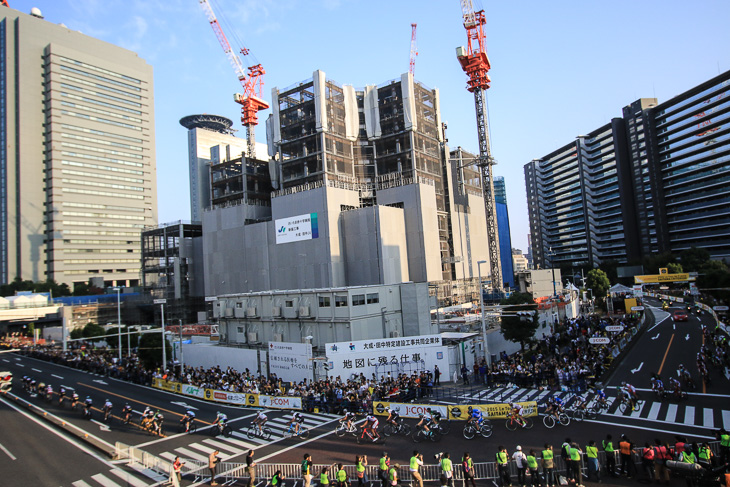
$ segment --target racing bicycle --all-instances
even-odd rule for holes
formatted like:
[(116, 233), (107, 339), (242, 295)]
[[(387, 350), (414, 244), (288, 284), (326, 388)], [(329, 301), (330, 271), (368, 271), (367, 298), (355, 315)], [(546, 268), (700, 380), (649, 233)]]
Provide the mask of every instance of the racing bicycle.
[(468, 439), (472, 439), (478, 434), (485, 438), (490, 437), (493, 431), (493, 427), (492, 423), (488, 419), (484, 419), (482, 423), (469, 423), (464, 427), (463, 434), (464, 438)]

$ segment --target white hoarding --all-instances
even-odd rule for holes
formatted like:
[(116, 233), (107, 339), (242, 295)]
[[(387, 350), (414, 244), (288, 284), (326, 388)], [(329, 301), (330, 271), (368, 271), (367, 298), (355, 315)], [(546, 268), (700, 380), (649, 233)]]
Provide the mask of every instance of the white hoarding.
[(275, 374), (284, 381), (289, 382), (299, 382), (305, 379), (312, 380), (313, 376), (312, 346), (310, 344), (279, 342), (269, 342), (268, 354), (269, 358), (268, 365), (270, 374)]
[(275, 220), (276, 244), (281, 244), (318, 238), (318, 222), (317, 213), (311, 213)]
[(328, 374), (331, 378), (339, 376), (346, 379), (354, 375), (362, 374), (370, 380), (374, 374), (378, 380), (381, 376), (396, 376), (400, 373), (416, 373), (422, 370), (433, 371), (437, 364), (443, 373), (448, 373), (448, 360), (447, 347), (442, 345), (441, 335), (429, 335), (386, 339), (378, 339), (331, 343), (326, 344), (327, 364), (329, 370)]

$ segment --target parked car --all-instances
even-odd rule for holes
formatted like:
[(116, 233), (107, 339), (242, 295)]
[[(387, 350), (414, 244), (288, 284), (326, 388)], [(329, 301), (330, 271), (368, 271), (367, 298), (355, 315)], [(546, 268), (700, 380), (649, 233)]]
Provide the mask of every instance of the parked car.
[(676, 321), (688, 321), (688, 313), (683, 310), (678, 310), (673, 312), (673, 320)]

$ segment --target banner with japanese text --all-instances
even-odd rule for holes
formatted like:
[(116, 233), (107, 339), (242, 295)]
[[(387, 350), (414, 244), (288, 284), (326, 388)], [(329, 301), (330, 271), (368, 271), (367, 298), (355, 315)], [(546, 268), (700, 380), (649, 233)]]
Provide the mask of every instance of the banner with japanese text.
[(269, 342), (268, 351), (268, 365), (270, 374), (276, 374), (276, 376), (286, 382), (300, 382), (306, 379), (311, 381), (313, 376), (312, 345), (307, 343)]

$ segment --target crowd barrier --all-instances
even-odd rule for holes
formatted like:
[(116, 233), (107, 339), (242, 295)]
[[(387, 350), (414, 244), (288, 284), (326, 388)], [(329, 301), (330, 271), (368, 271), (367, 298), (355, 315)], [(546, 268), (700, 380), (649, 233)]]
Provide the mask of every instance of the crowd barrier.
[(274, 409), (291, 409), (302, 410), (302, 398), (291, 396), (276, 396), (247, 393), (240, 393), (203, 388), (187, 384), (166, 380), (159, 378), (152, 379), (152, 387), (171, 392), (210, 401), (236, 405)]
[[(451, 420), (466, 420), (470, 417), (468, 410), (470, 407), (478, 409), (482, 412), (484, 416), (490, 419), (506, 419), (511, 413), (511, 408), (509, 404), (485, 404), (463, 405), (452, 405), (446, 406), (442, 405), (430, 404), (397, 403), (393, 402), (373, 401), (373, 410), (375, 414), (383, 416), (388, 415), (387, 409), (391, 409), (397, 411), (401, 417), (415, 419), (419, 418), (429, 408), (434, 412), (440, 413), (442, 417)], [(538, 415), (538, 407), (536, 401), (530, 401), (515, 403), (523, 406), (523, 416), (528, 417), (533, 417)]]

